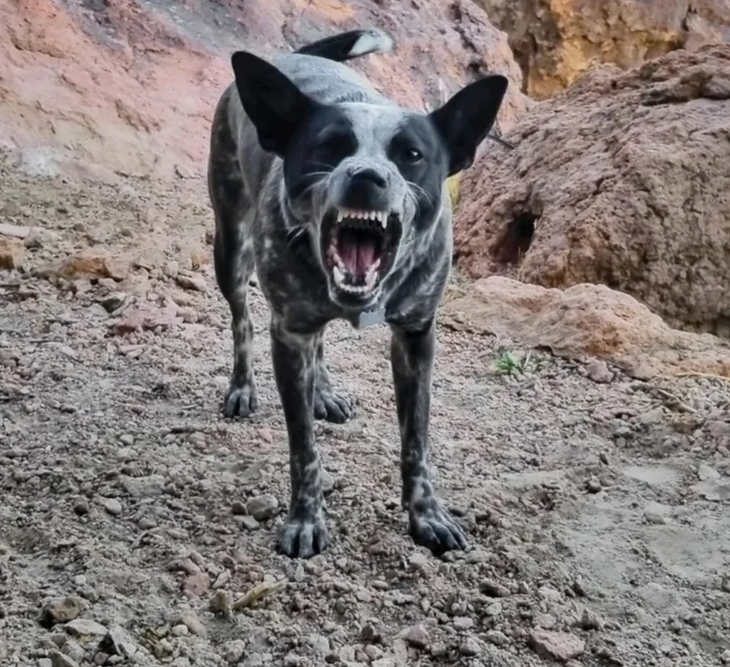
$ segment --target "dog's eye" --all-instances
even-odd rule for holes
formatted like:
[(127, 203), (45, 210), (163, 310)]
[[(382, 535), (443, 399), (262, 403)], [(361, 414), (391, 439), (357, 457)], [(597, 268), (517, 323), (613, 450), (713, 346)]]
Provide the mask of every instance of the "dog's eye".
[(414, 148), (410, 148), (405, 150), (404, 156), (406, 161), (412, 164), (415, 164), (419, 162), (423, 159), (422, 153), (418, 150)]

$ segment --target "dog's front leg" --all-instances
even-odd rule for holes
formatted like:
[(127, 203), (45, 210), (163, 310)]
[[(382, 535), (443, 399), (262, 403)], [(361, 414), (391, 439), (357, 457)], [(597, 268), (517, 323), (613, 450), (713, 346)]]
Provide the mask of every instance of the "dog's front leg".
[(279, 537), (278, 550), (291, 557), (308, 558), (324, 550), (330, 542), (323, 516), (323, 497), (320, 460), (313, 433), (317, 335), (291, 334), (274, 318), (271, 325), (272, 354), (274, 373), (286, 421), (289, 442), (290, 458), (291, 500), (288, 518)]
[(428, 466), (428, 444), (430, 408), (431, 381), (435, 349), (435, 323), (432, 319), (426, 326), (417, 330), (412, 330), (396, 327), (392, 328), (391, 358), (401, 443), (402, 504), (409, 514), (410, 533), (415, 542), (428, 547), (437, 554), (450, 550), (467, 548), (467, 541), (463, 531), (441, 505), (435, 493)]

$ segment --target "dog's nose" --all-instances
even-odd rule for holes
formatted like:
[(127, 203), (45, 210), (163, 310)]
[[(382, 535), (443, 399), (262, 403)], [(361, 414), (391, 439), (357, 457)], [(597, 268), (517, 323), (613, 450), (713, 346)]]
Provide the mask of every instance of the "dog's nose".
[(387, 184), (386, 178), (372, 168), (364, 168), (362, 169), (354, 169), (349, 172), (350, 179), (353, 184), (364, 185), (373, 185), (383, 190)]

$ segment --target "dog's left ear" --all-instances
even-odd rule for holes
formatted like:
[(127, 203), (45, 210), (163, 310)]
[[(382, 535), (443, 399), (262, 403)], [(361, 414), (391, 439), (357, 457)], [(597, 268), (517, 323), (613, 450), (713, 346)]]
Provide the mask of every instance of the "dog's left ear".
[(429, 116), (442, 138), (449, 154), (449, 177), (469, 167), (473, 163), (478, 146), (486, 137), (495, 121), (508, 86), (508, 79), (501, 75), (490, 75), (463, 88), (441, 107), (433, 112)]
[(236, 86), (243, 108), (257, 130), (259, 141), (263, 149), (283, 157), (286, 147), (296, 131), (307, 116), (316, 107), (316, 102), (301, 92), (293, 82), (277, 68), (264, 60), (248, 52), (239, 51), (233, 54), (231, 62), (235, 75)]

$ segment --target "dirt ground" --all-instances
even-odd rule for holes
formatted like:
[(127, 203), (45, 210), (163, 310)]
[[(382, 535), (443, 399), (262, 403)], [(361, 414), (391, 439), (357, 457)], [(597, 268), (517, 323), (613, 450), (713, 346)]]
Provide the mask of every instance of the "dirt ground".
[[(463, 665), (473, 667), (542, 667), (560, 659), (572, 666), (707, 667), (730, 663), (730, 385), (714, 378), (667, 379), (644, 383), (533, 352), (524, 374), (500, 377), (493, 369), (502, 348), (521, 352), (516, 343), (440, 328), (432, 417), (432, 463), (441, 495), (469, 528), (472, 550), (437, 559), (411, 543), (399, 504), (398, 441), (388, 356), (388, 330), (381, 326), (358, 332), (338, 322), (329, 330), (327, 350), (333, 375), (358, 400), (357, 418), (344, 426), (317, 423), (327, 476), (332, 549), (308, 562), (291, 561), (272, 550), (288, 501), (288, 457), (284, 424), (269, 362), (266, 304), (253, 288), (260, 412), (249, 422), (228, 422), (218, 414), (232, 359), (228, 311), (214, 283), (208, 240), (212, 222), (202, 180), (180, 179), (169, 187), (130, 179), (114, 186), (31, 178), (6, 167), (0, 174), (0, 222), (29, 226), (23, 272), (0, 272), (0, 664), (4, 667), (136, 664), (273, 666), (366, 665)], [(84, 250), (92, 279), (79, 275), (83, 262), (64, 268), (56, 262)], [(269, 594), (256, 601), (240, 598), (252, 590)]]

